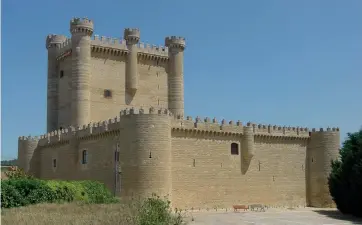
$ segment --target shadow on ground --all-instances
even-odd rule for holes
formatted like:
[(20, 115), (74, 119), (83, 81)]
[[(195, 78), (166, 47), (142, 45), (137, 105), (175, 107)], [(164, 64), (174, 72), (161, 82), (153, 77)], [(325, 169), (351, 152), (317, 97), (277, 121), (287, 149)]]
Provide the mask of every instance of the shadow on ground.
[(319, 214), (324, 215), (331, 218), (341, 220), (352, 222), (354, 224), (362, 225), (362, 218), (354, 217), (356, 216), (342, 214), (340, 211), (336, 210), (312, 210), (315, 212)]

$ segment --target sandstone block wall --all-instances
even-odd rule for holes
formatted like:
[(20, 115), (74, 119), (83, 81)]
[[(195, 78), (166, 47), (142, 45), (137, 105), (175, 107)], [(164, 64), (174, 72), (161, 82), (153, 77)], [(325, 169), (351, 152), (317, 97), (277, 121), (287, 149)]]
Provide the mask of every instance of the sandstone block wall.
[[(215, 120), (186, 117), (186, 119), (175, 117), (166, 109), (138, 109), (121, 110), (120, 117), (76, 128), (71, 127), (43, 135), (38, 138), (24, 137), (19, 138), (19, 166), (44, 179), (69, 179), (80, 180), (89, 179), (101, 181), (115, 194), (126, 198), (133, 196), (148, 196), (154, 193), (164, 196), (168, 195), (173, 206), (181, 208), (224, 208), (236, 204), (249, 204), (258, 203), (274, 206), (292, 207), (299, 206), (307, 206), (329, 207), (333, 206), (326, 183), (330, 168), (330, 159), (338, 157), (339, 130), (334, 128), (326, 131), (310, 131), (305, 128), (249, 124), (243, 126), (241, 122), (223, 121), (219, 123)], [(85, 149), (88, 153), (88, 164), (82, 164), (82, 153)], [(119, 164), (115, 158), (117, 143), (120, 148)], [(56, 168), (53, 164), (55, 158), (57, 162)], [(231, 148), (236, 145), (236, 151)]]

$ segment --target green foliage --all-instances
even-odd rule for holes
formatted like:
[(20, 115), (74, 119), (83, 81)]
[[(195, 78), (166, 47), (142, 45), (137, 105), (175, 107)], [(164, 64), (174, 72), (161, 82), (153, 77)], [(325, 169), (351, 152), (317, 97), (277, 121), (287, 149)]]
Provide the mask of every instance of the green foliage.
[(7, 180), (2, 180), (1, 183), (2, 187), (1, 198), (2, 203), (1, 207), (8, 208), (48, 202), (49, 203), (57, 202), (57, 203), (77, 201), (75, 202), (94, 203), (114, 203), (118, 201), (114, 198), (110, 192), (102, 183), (95, 181), (73, 181), (41, 180), (32, 178), (30, 179), (26, 176), (22, 178), (15, 176)]
[(1, 181), (2, 191), (1, 193), (2, 207), (9, 208), (11, 207), (24, 206), (31, 204), (35, 204), (43, 202), (52, 202), (54, 199), (54, 195), (50, 188), (47, 186), (45, 181), (38, 180), (34, 179), (10, 179)]
[(1, 181), (1, 207), (4, 208), (18, 207), (24, 205), (23, 200), (23, 198), (19, 192), (14, 186), (10, 185), (6, 182)]
[(152, 197), (148, 198), (138, 201), (134, 199), (132, 201), (133, 206), (129, 208), (133, 209), (132, 218), (128, 219), (129, 224), (150, 225), (179, 225), (184, 223), (183, 218), (180, 211), (176, 210), (174, 214), (170, 206), (170, 202), (167, 198), (163, 199), (153, 193)]
[(340, 151), (341, 160), (332, 161), (332, 171), (329, 177), (329, 187), (331, 195), (337, 206), (337, 207), (342, 213), (355, 215), (356, 216), (362, 217), (362, 147), (362, 129), (358, 132), (352, 133), (348, 133), (348, 137), (344, 143), (342, 148)]
[(1, 162), (1, 166), (17, 166), (17, 159), (14, 159), (10, 160), (2, 160)]

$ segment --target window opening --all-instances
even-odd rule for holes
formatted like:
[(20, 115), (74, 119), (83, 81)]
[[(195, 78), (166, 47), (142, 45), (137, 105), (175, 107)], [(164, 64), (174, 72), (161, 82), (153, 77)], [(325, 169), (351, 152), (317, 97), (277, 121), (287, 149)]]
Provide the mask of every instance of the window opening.
[(234, 155), (239, 155), (239, 145), (236, 143), (232, 143), (231, 146), (231, 154)]
[(112, 91), (107, 89), (105, 90), (104, 91), (104, 97), (107, 98), (112, 98)]
[(87, 164), (88, 160), (88, 151), (87, 150), (83, 150), (82, 153), (82, 164)]

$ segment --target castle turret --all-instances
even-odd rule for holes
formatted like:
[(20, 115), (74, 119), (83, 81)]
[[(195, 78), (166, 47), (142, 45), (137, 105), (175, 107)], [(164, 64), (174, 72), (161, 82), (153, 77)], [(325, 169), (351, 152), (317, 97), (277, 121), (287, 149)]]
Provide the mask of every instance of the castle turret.
[(128, 50), (126, 69), (126, 90), (129, 94), (134, 95), (138, 88), (138, 60), (137, 56), (138, 52), (138, 48), (137, 45), (140, 39), (140, 33), (139, 29), (133, 28), (126, 28), (124, 31), (124, 38), (126, 41), (127, 46)]
[(164, 196), (171, 195), (172, 182), (171, 171), (171, 118), (168, 110), (156, 110), (152, 108), (148, 112), (140, 110), (138, 113), (132, 109), (127, 113), (128, 115), (121, 114), (120, 125), (120, 142), (121, 146), (120, 157), (120, 165), (122, 173), (121, 182), (121, 197), (133, 196), (138, 197), (148, 197), (155, 193), (162, 197)]
[(19, 137), (18, 142), (18, 167), (24, 170), (25, 172), (38, 177), (39, 176), (40, 166), (39, 157), (35, 157), (35, 151), (38, 145), (38, 140), (39, 139), (28, 136), (30, 137)]
[(242, 146), (243, 155), (242, 153), (244, 160), (250, 160), (254, 155), (254, 136), (253, 127), (250, 125), (252, 124), (247, 124), (247, 126), (243, 127)]
[(181, 115), (179, 116), (184, 116), (184, 94), (183, 63), (184, 59), (185, 39), (182, 37), (170, 36), (172, 37), (166, 37), (165, 44), (169, 49), (168, 81), (168, 107), (172, 113), (176, 116)]
[(46, 47), (48, 51), (48, 67), (47, 90), (47, 133), (58, 129), (58, 83), (59, 77), (58, 70), (58, 66), (56, 58), (59, 54), (60, 46), (66, 41), (66, 37), (62, 35), (48, 35), (46, 39)]
[(71, 114), (71, 125), (75, 126), (79, 126), (84, 125), (90, 122), (90, 90), (91, 68), (91, 36), (93, 33), (93, 21), (85, 18), (81, 19), (77, 18), (73, 18), (70, 23), (70, 31), (72, 35), (71, 39), (72, 41), (72, 87)]
[(318, 131), (313, 130), (310, 134), (310, 140), (308, 144), (307, 151), (306, 163), (307, 169), (306, 173), (307, 185), (307, 200), (308, 206), (315, 207), (325, 208), (326, 207), (333, 207), (335, 206), (329, 191), (328, 180), (331, 170), (331, 160), (337, 159), (339, 155), (340, 141), (340, 133), (338, 128), (328, 128), (326, 131), (322, 129)]

